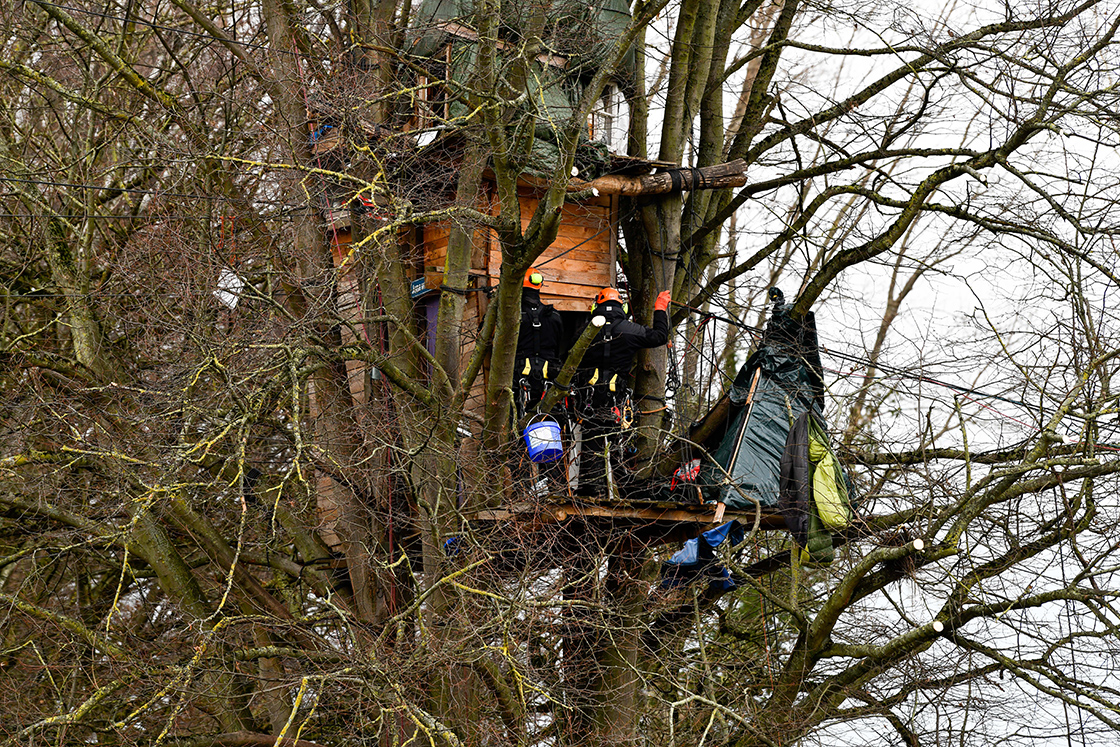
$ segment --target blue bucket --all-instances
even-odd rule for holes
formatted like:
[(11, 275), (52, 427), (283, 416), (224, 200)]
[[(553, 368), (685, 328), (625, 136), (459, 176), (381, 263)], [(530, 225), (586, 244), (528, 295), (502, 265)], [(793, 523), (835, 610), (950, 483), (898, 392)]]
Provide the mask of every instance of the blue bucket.
[(525, 428), (523, 434), (531, 461), (538, 463), (555, 462), (563, 456), (563, 447), (561, 439), (561, 430), (559, 424), (550, 417), (546, 416), (542, 420), (531, 423)]

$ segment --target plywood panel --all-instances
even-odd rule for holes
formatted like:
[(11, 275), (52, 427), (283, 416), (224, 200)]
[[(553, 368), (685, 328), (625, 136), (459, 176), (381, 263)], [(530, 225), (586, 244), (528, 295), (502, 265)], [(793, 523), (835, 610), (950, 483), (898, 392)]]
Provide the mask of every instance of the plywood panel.
[(558, 294), (567, 295), (560, 290), (563, 285), (592, 286), (598, 290), (611, 284), (603, 281), (606, 275), (605, 269), (589, 268), (581, 266), (577, 269), (555, 271), (550, 264), (545, 270), (551, 272), (544, 272), (545, 280), (543, 291), (549, 294)]
[(542, 293), (542, 300), (546, 303), (553, 305), (558, 311), (571, 311), (586, 312), (590, 311), (592, 303), (602, 286), (584, 286), (564, 284), (557, 289), (559, 295), (551, 295)]
[(559, 251), (550, 253), (551, 257), (547, 254), (541, 256), (535, 264), (545, 276), (546, 281), (550, 279), (559, 279), (564, 272), (591, 272), (599, 276), (604, 275), (610, 271), (611, 265), (604, 256), (594, 256), (586, 258), (574, 251), (570, 252)]
[[(446, 223), (427, 224), (422, 229), (422, 246), (424, 257), (424, 275), (427, 288), (438, 288), (442, 282), (443, 272), (450, 240), (450, 225)], [(489, 276), (489, 259), (487, 255), (487, 248), (491, 242), (489, 229), (478, 229), (474, 236), (470, 272), (485, 278)]]
[(587, 252), (597, 260), (605, 264), (609, 263), (610, 243), (606, 235), (588, 237), (559, 233), (552, 243), (541, 256), (543, 260), (569, 250)]
[(590, 264), (601, 265), (605, 267), (613, 267), (614, 263), (602, 252), (589, 249), (587, 244), (576, 248), (563, 249), (558, 246), (551, 247), (540, 256), (535, 263), (536, 266), (543, 268), (551, 267), (559, 261), (566, 260), (574, 260)]

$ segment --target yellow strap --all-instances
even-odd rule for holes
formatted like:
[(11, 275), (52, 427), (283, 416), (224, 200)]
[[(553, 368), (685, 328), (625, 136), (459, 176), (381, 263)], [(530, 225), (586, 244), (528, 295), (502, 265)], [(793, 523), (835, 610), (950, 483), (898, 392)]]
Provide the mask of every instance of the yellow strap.
[(548, 369), (548, 361), (544, 361), (542, 372), (542, 376), (545, 380), (549, 378)]
[(531, 373), (531, 361), (527, 358), (525, 361), (525, 365), (523, 370), (521, 373), (526, 376)]
[(593, 374), (589, 380), (587, 385), (594, 385), (598, 382), (599, 376), (599, 369), (596, 368)]
[(613, 392), (617, 391), (616, 386), (618, 375), (616, 374), (611, 377), (609, 384), (609, 391)]

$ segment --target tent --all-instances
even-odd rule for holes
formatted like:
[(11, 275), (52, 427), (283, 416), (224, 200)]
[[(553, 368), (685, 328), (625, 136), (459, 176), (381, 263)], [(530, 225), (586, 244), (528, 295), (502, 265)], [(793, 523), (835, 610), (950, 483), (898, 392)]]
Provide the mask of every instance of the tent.
[(783, 303), (780, 291), (774, 290), (770, 297), (778, 299), (759, 346), (739, 371), (728, 394), (730, 405), (725, 426), (717, 431), (704, 445), (716, 464), (709, 462), (704, 465), (698, 482), (706, 499), (723, 503), (733, 509), (753, 508), (752, 497), (764, 507), (778, 506), (780, 492), (779, 479), (780, 465), (792, 422), (811, 409), (819, 417), (823, 411), (824, 387), (814, 316), (811, 311), (800, 320), (790, 317), (791, 305)]

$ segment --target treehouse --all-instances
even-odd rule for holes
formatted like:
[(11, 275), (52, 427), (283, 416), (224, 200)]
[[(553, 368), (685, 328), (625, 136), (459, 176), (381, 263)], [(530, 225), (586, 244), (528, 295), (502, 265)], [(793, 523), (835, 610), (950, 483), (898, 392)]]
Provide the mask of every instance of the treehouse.
[[(415, 55), (407, 111), (389, 127), (339, 109), (310, 102), (310, 155), (326, 171), (349, 172), (349, 152), (378, 146), (395, 169), (394, 198), (433, 205), (433, 214), (453, 204), (455, 187), (469, 144), (461, 129), (472, 113), (456, 92), (475, 68), (479, 42), (470, 0), (424, 0), (409, 35)], [(627, 138), (628, 114), (623, 93), (633, 75), (634, 57), (627, 55), (612, 72), (581, 133), (556, 237), (534, 262), (546, 277), (541, 299), (559, 310), (569, 331), (575, 331), (587, 320), (590, 302), (601, 288), (616, 286), (623, 199), (744, 185), (745, 164), (740, 161), (697, 170), (620, 154)], [(528, 91), (525, 104), (536, 123), (531, 154), (518, 179), (516, 193), (523, 229), (528, 226), (560, 160), (556, 123), (569, 121), (588, 82), (606, 60), (611, 44), (625, 31), (631, 17), (624, 0), (601, 0), (593, 4), (570, 2), (544, 24), (546, 42), (523, 78)], [(566, 486), (553, 484), (550, 494), (508, 493), (505, 504), (477, 506), (470, 511), (475, 522), (500, 526), (513, 522), (535, 531), (575, 523), (594, 533), (623, 534), (647, 543), (687, 539), (726, 517), (724, 503), (706, 503), (698, 488), (684, 484), (669, 491), (638, 486), (621, 494), (575, 496), (571, 479)], [(450, 287), (443, 276), (456, 217), (420, 221), (396, 233), (404, 249), (418, 324), (432, 350), (441, 291), (464, 296), (462, 363), (473, 353), (472, 332), (478, 328), (489, 301), (485, 291), (497, 285), (503, 257), (496, 232), (477, 221), (468, 228), (471, 246), (467, 287)], [(363, 291), (353, 255), (354, 235), (377, 224), (390, 199), (354, 188), (353, 180), (337, 179), (324, 184), (323, 222), (339, 272), (337, 294), (340, 316), (353, 320), (342, 335), (369, 334), (361, 324)], [(498, 49), (514, 49), (521, 41), (518, 30), (533, 22), (532, 3), (502, 3)], [(484, 368), (466, 402), (467, 417), (460, 426), (466, 450), (478, 447), (486, 375)], [(502, 208), (493, 171), (483, 167), (472, 210), (483, 215), (498, 216)], [(349, 363), (350, 389), (356, 403), (365, 402), (372, 372), (363, 363)], [(763, 527), (781, 525), (781, 516), (736, 505), (726, 516)]]

